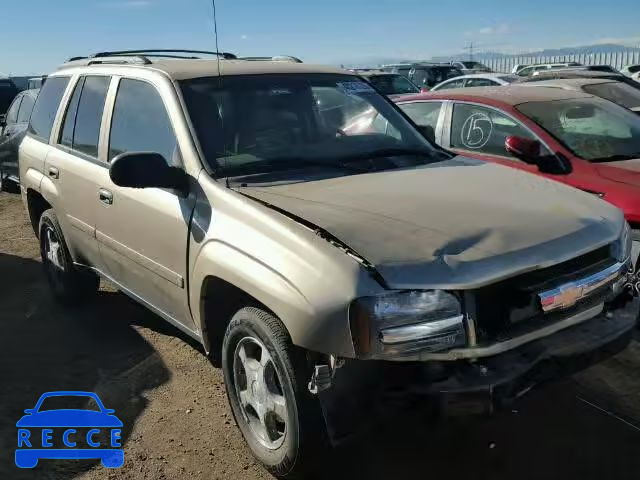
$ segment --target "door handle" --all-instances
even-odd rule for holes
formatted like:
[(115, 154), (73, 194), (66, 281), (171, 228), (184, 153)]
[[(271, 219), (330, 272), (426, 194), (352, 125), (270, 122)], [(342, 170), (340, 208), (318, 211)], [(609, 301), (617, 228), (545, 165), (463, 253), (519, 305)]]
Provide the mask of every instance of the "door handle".
[(99, 192), (99, 200), (104, 203), (110, 206), (113, 202), (113, 193), (105, 189), (99, 189), (98, 194)]
[(48, 174), (51, 178), (55, 179), (59, 178), (59, 170), (55, 167), (49, 167), (48, 170)]

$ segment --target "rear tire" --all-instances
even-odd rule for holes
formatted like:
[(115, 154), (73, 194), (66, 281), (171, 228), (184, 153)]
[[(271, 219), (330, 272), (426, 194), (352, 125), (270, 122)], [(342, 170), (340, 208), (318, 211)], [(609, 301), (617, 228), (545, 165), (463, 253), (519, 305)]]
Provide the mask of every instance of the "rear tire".
[(97, 292), (100, 282), (99, 276), (89, 270), (80, 270), (74, 265), (56, 215), (53, 209), (48, 209), (41, 215), (38, 230), (39, 234), (41, 258), (46, 277), (55, 299), (66, 305), (77, 304), (87, 300)]
[(279, 319), (270, 313), (258, 308), (246, 307), (236, 313), (227, 327), (222, 348), (222, 365), (228, 399), (236, 422), (253, 454), (271, 474), (279, 478), (301, 478), (317, 465), (316, 459), (321, 458), (329, 450), (325, 424), (318, 399), (308, 391), (306, 383), (310, 374), (304, 352), (293, 345), (286, 329)]

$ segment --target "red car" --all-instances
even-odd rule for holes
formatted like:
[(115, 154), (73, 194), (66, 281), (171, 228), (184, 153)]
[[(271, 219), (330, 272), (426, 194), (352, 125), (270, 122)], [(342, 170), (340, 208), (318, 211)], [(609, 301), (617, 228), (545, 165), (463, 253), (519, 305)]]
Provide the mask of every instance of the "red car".
[[(640, 117), (622, 107), (603, 99), (585, 93), (551, 88), (510, 85), (498, 87), (482, 87), (394, 97), (396, 103), (436, 143), (456, 153), (517, 168), (568, 184), (601, 197), (622, 209), (635, 234), (635, 239), (640, 241)], [(376, 119), (372, 119), (372, 126), (377, 129), (385, 126), (376, 125)]]

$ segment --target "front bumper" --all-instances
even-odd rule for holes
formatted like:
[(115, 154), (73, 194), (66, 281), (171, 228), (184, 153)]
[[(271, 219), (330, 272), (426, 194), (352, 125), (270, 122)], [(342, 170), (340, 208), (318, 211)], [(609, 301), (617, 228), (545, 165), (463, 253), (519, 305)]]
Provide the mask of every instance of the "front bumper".
[(590, 319), (502, 353), (481, 358), (447, 361), (403, 362), (373, 361), (348, 361), (335, 372), (331, 388), (319, 394), (331, 438), (335, 443), (357, 431), (381, 412), (390, 413), (389, 405), (400, 407), (412, 404), (424, 405), (426, 400), (437, 400), (433, 404), (443, 407), (443, 413), (485, 413), (507, 405), (537, 385), (575, 373), (618, 353), (628, 345), (637, 319), (640, 300), (635, 298), (624, 306), (613, 311), (602, 313)]

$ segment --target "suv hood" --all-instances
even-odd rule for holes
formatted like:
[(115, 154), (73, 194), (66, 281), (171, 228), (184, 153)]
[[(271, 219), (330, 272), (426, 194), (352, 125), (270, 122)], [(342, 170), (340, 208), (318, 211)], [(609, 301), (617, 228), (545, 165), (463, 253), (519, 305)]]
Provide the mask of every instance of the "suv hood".
[(472, 288), (488, 284), (519, 273), (552, 265), (570, 259), (614, 241), (620, 234), (624, 219), (619, 210), (594, 196), (546, 179), (511, 168), (459, 157), (418, 168), (347, 176), (317, 181), (265, 187), (241, 187), (239, 192), (291, 213), (331, 233), (375, 266), (390, 288)]

